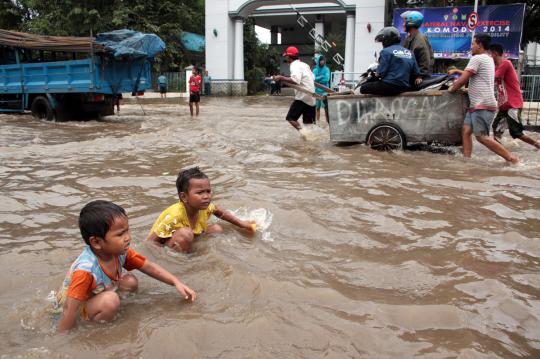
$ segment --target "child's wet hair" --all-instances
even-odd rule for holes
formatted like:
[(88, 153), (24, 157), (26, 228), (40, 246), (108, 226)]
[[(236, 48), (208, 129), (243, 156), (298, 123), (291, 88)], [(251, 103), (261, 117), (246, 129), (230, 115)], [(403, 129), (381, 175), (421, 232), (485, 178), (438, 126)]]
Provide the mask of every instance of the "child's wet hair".
[(182, 192), (187, 193), (189, 189), (189, 179), (208, 179), (207, 175), (202, 172), (198, 167), (194, 167), (187, 169), (183, 170), (179, 173), (176, 181), (176, 185), (178, 194)]
[(79, 226), (81, 234), (86, 244), (90, 246), (90, 237), (94, 236), (100, 238), (105, 238), (106, 233), (108, 232), (115, 219), (119, 217), (126, 217), (127, 215), (123, 208), (111, 202), (103, 200), (96, 200), (85, 205), (80, 212), (79, 221)]

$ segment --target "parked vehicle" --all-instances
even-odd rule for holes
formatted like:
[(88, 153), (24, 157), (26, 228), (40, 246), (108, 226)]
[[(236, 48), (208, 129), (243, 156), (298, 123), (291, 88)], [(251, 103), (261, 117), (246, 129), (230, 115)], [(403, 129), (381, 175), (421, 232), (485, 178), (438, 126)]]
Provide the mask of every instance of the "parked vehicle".
[(114, 106), (124, 92), (139, 95), (151, 86), (151, 62), (154, 56), (165, 48), (164, 43), (156, 35), (139, 33), (129, 30), (120, 30), (98, 35), (96, 39), (86, 38), (40, 36), (0, 30), (0, 112), (20, 112), (29, 111), (37, 118), (49, 120), (65, 120), (110, 115), (114, 113)]
[(435, 75), (428, 79), (424, 79), (421, 85), (397, 96), (377, 96), (360, 94), (361, 85), (370, 81), (378, 81), (376, 70), (378, 65), (374, 63), (361, 75), (353, 93), (336, 93), (328, 89), (326, 97), (328, 101), (330, 137), (333, 142), (354, 142), (365, 143), (373, 149), (388, 151), (403, 149), (408, 145), (417, 144), (428, 144), (461, 145), (461, 131), (467, 104), (467, 96), (460, 92), (450, 94), (447, 90), (454, 80), (452, 76), (444, 74)]

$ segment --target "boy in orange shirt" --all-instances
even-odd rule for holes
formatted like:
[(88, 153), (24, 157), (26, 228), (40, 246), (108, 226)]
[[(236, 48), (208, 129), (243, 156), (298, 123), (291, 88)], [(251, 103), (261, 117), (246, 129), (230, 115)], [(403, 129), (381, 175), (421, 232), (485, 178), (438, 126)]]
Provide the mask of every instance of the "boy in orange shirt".
[(79, 225), (82, 236), (87, 246), (72, 265), (57, 297), (57, 306), (63, 306), (63, 312), (57, 329), (62, 332), (70, 329), (75, 325), (78, 313), (83, 320), (104, 321), (109, 321), (113, 320), (119, 308), (120, 298), (116, 291), (134, 292), (138, 287), (138, 279), (131, 274), (123, 274), (122, 269), (130, 270), (137, 269), (146, 274), (169, 285), (173, 285), (181, 296), (186, 299), (195, 300), (196, 296), (195, 292), (180, 281), (170, 273), (158, 265), (150, 261), (129, 247), (131, 240), (127, 216), (123, 208), (111, 202), (98, 200), (88, 203), (81, 211), (79, 219)]

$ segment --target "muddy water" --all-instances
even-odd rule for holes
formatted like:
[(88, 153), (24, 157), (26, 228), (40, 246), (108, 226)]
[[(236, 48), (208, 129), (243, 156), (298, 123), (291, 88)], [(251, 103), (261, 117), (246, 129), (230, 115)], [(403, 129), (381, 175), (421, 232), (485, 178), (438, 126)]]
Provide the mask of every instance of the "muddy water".
[[(336, 147), (327, 140), (304, 141), (284, 121), (289, 99), (288, 98), (203, 99), (201, 118), (190, 119), (186, 103), (145, 104), (146, 117), (137, 104), (123, 106), (122, 113), (103, 122), (69, 123), (43, 123), (26, 116), (0, 116), (0, 140), (0, 345), (2, 357), (86, 357), (285, 358), (348, 357), (503, 358), (540, 357), (540, 154), (528, 146), (506, 138), (504, 144), (521, 157), (522, 165), (512, 168), (477, 144), (470, 162), (457, 155), (425, 152), (377, 153), (360, 146)], [(59, 287), (68, 267), (84, 247), (76, 225), (80, 208), (92, 199), (109, 199), (127, 208), (136, 250), (160, 263), (197, 291), (200, 297), (193, 305), (180, 301), (174, 290), (139, 273), (140, 292), (124, 301), (116, 321), (103, 325), (83, 323), (67, 336), (56, 336), (46, 296)], [(143, 241), (158, 213), (175, 201), (175, 175), (180, 168), (200, 165), (212, 179), (215, 203), (259, 222), (259, 233), (251, 240), (225, 222), (223, 234), (199, 239), (191, 256), (153, 249)]]

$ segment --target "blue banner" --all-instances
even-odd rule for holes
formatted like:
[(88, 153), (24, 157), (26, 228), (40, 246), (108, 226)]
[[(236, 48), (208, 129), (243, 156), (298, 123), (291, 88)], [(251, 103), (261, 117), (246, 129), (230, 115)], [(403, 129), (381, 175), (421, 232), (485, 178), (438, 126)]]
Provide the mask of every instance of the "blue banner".
[[(468, 16), (474, 11), (474, 6), (464, 6), (460, 7), (425, 8), (403, 9), (394, 9), (393, 25), (402, 32), (402, 39), (405, 35), (403, 25), (403, 20), (400, 15), (405, 11), (414, 10), (421, 12), (424, 16), (424, 22), (420, 31), (428, 37), (433, 48), (435, 58), (469, 58), (472, 32), (467, 25)], [(479, 6), (478, 10), (479, 20), (475, 32), (489, 34), (492, 38), (492, 43), (499, 43), (504, 47), (506, 57), (517, 59), (519, 55), (525, 7), (523, 3), (518, 4)]]

